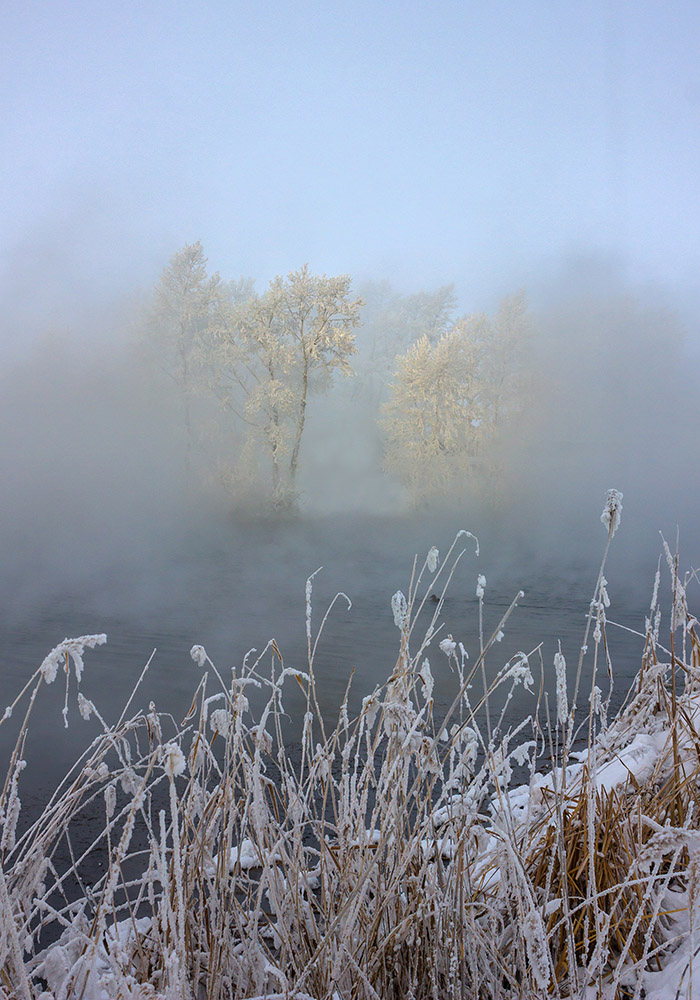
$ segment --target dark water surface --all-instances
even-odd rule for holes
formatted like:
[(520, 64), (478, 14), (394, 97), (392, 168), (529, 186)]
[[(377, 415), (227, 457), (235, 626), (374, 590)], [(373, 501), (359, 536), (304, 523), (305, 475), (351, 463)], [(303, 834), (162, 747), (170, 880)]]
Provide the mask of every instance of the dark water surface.
[[(253, 646), (261, 651), (274, 636), (288, 666), (306, 669), (305, 579), (320, 566), (325, 567), (314, 580), (313, 607), (314, 635), (333, 596), (343, 590), (353, 602), (350, 611), (341, 599), (333, 609), (319, 643), (315, 669), (321, 711), (330, 722), (335, 718), (352, 671), (351, 708), (389, 675), (396, 661), (399, 640), (390, 605), (395, 590), (408, 591), (414, 553), (421, 563), (433, 543), (445, 554), (460, 524), (432, 526), (423, 520), (332, 517), (312, 520), (264, 521), (208, 526), (163, 545), (147, 545), (107, 561), (81, 556), (79, 573), (67, 562), (49, 573), (39, 564), (27, 567), (23, 578), (7, 582), (0, 701), (7, 705), (50, 650), (65, 637), (107, 632), (107, 645), (85, 653), (84, 693), (95, 701), (108, 723), (115, 722), (148, 657), (156, 650), (150, 671), (134, 705), (141, 708), (153, 699), (159, 709), (183, 717), (202, 672), (188, 654), (194, 643), (202, 644), (225, 677)], [(526, 593), (487, 662), (490, 677), (518, 650), (528, 653), (540, 646), (546, 681), (552, 691), (552, 660), (560, 639), (572, 679), (605, 538), (601, 529), (594, 548), (573, 562), (555, 549), (538, 559), (527, 558), (494, 536), (483, 540), (478, 559), (471, 539), (462, 540), (465, 551), (447, 595), (441, 616), (444, 627), (427, 652), (436, 682), (436, 710), (443, 713), (455, 694), (455, 681), (437, 641), (448, 632), (463, 642), (473, 660), (479, 649), (476, 583), (479, 572), (487, 577), (483, 625), (487, 638), (520, 588)], [(63, 730), (61, 678), (42, 693), (32, 717), (25, 788), (38, 797), (45, 796), (97, 731), (81, 719), (72, 695), (68, 730)], [(611, 619), (633, 629), (642, 629), (652, 580), (615, 579), (614, 566), (610, 573)], [(622, 698), (639, 665), (642, 639), (611, 627), (609, 636), (617, 684), (612, 706)], [(298, 690), (291, 684), (285, 707), (294, 725), (305, 709)], [(534, 698), (519, 691), (510, 715), (520, 717), (533, 709)], [(13, 719), (0, 728), (0, 751), (7, 762)], [(534, 674), (540, 673), (538, 653), (531, 660)]]

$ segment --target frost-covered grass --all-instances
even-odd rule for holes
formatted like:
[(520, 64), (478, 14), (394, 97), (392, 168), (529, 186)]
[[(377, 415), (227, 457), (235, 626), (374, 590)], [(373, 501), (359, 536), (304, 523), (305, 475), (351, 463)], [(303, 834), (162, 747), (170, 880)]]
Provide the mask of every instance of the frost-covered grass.
[[(6, 727), (19, 719), (19, 733), (0, 801), (0, 992), (11, 997), (180, 997), (397, 998), (700, 997), (700, 958), (695, 958), (700, 887), (700, 646), (675, 557), (665, 550), (672, 580), (671, 634), (667, 648), (661, 642), (657, 576), (639, 673), (622, 709), (610, 720), (597, 681), (608, 669), (605, 577), (600, 569), (579, 662), (570, 671), (558, 653), (551, 702), (525, 653), (493, 673), (493, 645), (518, 601), (518, 595), (491, 638), (482, 632), (481, 653), (470, 662), (458, 641), (439, 631), (441, 605), (427, 602), (432, 591), (443, 595), (471, 537), (462, 531), (442, 561), (434, 548), (414, 570), (408, 592), (392, 598), (400, 652), (388, 680), (364, 699), (359, 717), (350, 718), (347, 698), (333, 731), (325, 726), (316, 698), (314, 667), (317, 637), (311, 617), (312, 579), (307, 584), (308, 662), (304, 671), (287, 667), (275, 643), (224, 678), (199, 645), (191, 653), (203, 673), (182, 725), (154, 710), (132, 712), (133, 698), (116, 725), (106, 725), (28, 830), (22, 832), (19, 787), (31, 710), (41, 688), (61, 674), (81, 681), (83, 650), (105, 640), (101, 635), (66, 641), (52, 651), (1, 722)], [(435, 718), (430, 657), (448, 657), (459, 682), (448, 716)], [(300, 750), (285, 747), (282, 700), (289, 684), (301, 687), (306, 703)], [(531, 690), (532, 712), (515, 727), (504, 724), (509, 693), (522, 686)], [(608, 546), (618, 522), (617, 494), (605, 506)], [(267, 697), (253, 718), (247, 698), (253, 686)], [(416, 634), (418, 614), (434, 610), (427, 634)], [(79, 709), (85, 717), (98, 710), (80, 694)]]

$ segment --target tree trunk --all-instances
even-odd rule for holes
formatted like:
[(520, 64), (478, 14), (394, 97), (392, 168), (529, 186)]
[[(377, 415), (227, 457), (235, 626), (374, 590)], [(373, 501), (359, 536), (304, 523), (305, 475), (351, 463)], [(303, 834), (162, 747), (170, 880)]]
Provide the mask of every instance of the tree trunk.
[(302, 388), (297, 426), (294, 444), (290, 462), (290, 477), (292, 488), (295, 484), (298, 463), (300, 446), (305, 424), (305, 413), (308, 389), (308, 361), (305, 360), (302, 382)]
[[(279, 457), (278, 452), (280, 439), (279, 422), (279, 410), (277, 405), (273, 402), (271, 420), (273, 431), (270, 440), (272, 468), (272, 478), (273, 496), (276, 501), (276, 496), (279, 490), (280, 482), (280, 474)], [(272, 361), (268, 360), (266, 365), (269, 375), (271, 384), (275, 382), (275, 370)]]

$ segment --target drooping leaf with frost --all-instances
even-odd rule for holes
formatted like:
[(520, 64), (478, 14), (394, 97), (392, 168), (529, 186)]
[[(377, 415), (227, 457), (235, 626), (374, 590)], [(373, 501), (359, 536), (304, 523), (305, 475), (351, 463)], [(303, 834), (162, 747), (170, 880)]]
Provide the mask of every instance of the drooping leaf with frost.
[(163, 753), (162, 764), (163, 768), (167, 776), (172, 779), (184, 773), (186, 766), (185, 756), (177, 743), (171, 742), (163, 746), (162, 755)]
[(82, 658), (85, 648), (94, 648), (105, 643), (107, 639), (106, 634), (92, 634), (70, 639), (66, 638), (49, 653), (41, 664), (40, 671), (45, 682), (49, 684), (54, 681), (59, 667), (65, 667), (68, 656), (72, 660), (78, 682), (82, 679), (83, 663)]

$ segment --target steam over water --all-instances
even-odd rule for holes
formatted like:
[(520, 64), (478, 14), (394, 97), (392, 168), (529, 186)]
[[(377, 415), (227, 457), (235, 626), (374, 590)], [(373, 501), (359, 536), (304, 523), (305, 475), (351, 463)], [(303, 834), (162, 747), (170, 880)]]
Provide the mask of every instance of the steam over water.
[[(615, 277), (591, 267), (562, 279), (532, 314), (536, 334), (525, 356), (530, 386), (527, 406), (498, 443), (499, 485), (457, 491), (411, 508), (408, 496), (383, 468), (382, 385), (372, 351), (399, 349), (369, 307), (357, 337), (356, 376), (311, 399), (301, 457), (299, 511), (278, 517), (266, 512), (264, 494), (244, 491), (242, 479), (221, 477), (222, 431), (235, 426), (201, 393), (190, 401), (197, 438), (189, 458), (184, 454), (182, 399), (157, 369), (146, 368), (134, 326), (99, 337), (48, 337), (6, 369), (0, 385), (3, 485), (2, 550), (3, 664), (0, 699), (8, 703), (51, 648), (65, 637), (106, 631), (109, 643), (88, 655), (84, 688), (110, 722), (116, 718), (153, 649), (157, 653), (133, 708), (149, 704), (182, 717), (201, 674), (188, 652), (201, 643), (224, 675), (254, 647), (259, 651), (274, 637), (288, 666), (306, 668), (304, 585), (311, 572), (324, 567), (314, 581), (314, 632), (336, 592), (349, 595), (334, 606), (318, 648), (315, 670), (321, 709), (329, 720), (336, 715), (352, 673), (351, 708), (391, 673), (399, 646), (389, 602), (397, 590), (408, 592), (413, 556), (421, 563), (433, 544), (444, 554), (460, 528), (473, 532), (482, 542), (478, 560), (469, 541), (441, 613), (444, 630), (478, 656), (477, 574), (486, 575), (485, 633), (487, 638), (520, 588), (526, 594), (486, 663), (491, 676), (517, 651), (529, 653), (540, 645), (546, 682), (550, 680), (557, 640), (574, 672), (606, 535), (598, 519), (607, 488), (624, 491), (624, 513), (606, 571), (612, 603), (609, 619), (642, 632), (663, 530), (673, 546), (678, 525), (682, 567), (697, 559), (698, 496), (694, 451), (698, 394), (692, 392), (692, 343), (684, 342), (680, 323), (654, 294), (628, 291)], [(69, 733), (62, 733), (61, 695), (45, 690), (31, 734), (43, 758), (36, 782), (50, 788), (94, 730), (72, 712)], [(614, 708), (639, 665), (642, 639), (610, 626), (608, 633), (616, 679)], [(455, 689), (446, 658), (434, 640), (429, 651), (438, 714), (451, 702)], [(293, 727), (305, 709), (290, 683), (285, 704)], [(510, 707), (518, 722), (532, 703), (529, 696)], [(382, 289), (379, 299), (405, 311), (406, 302)], [(411, 308), (440, 299), (438, 294), (410, 300)], [(530, 661), (538, 677), (539, 651)], [(241, 441), (228, 437), (233, 454)]]

